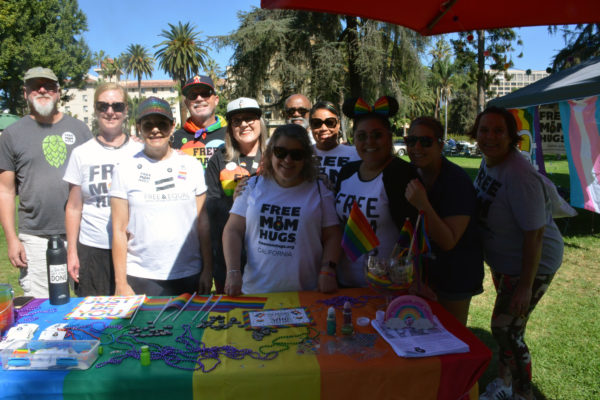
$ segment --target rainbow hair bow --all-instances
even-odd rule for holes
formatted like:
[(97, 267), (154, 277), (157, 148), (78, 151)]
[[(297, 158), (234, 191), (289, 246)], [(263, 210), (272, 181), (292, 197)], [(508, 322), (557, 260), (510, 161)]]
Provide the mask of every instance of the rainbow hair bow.
[(343, 107), (343, 111), (345, 115), (351, 118), (355, 118), (370, 114), (376, 114), (388, 118), (396, 114), (399, 108), (399, 104), (395, 98), (387, 96), (382, 96), (371, 106), (362, 98), (354, 98), (346, 100)]

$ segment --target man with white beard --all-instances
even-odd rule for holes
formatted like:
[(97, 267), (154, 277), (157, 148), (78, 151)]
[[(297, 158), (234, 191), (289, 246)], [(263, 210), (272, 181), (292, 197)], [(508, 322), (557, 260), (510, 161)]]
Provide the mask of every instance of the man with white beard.
[(305, 96), (301, 94), (293, 94), (287, 98), (284, 104), (284, 108), (286, 119), (286, 123), (292, 123), (300, 125), (307, 129), (310, 142), (314, 145), (315, 143), (313, 136), (310, 131), (309, 124), (309, 114), (311, 107), (310, 100)]
[[(8, 258), (14, 267), (19, 268), (20, 276), (19, 282), (25, 295), (44, 298), (49, 297), (46, 260), (47, 243), (50, 235), (65, 235), (65, 208), (69, 187), (63, 179), (67, 162), (73, 149), (92, 137), (88, 127), (82, 122), (58, 111), (57, 104), (60, 97), (60, 88), (58, 79), (51, 69), (40, 67), (33, 67), (24, 74), (24, 95), (28, 103), (30, 114), (6, 128), (0, 138), (0, 223), (3, 228), (7, 244)], [(19, 232), (17, 236), (15, 226), (15, 199), (18, 192), (19, 198)]]

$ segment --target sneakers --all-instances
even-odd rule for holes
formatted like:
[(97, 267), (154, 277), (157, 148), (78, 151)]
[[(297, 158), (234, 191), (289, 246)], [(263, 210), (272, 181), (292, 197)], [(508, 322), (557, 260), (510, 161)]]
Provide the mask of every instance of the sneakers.
[(479, 400), (512, 400), (513, 398), (512, 386), (506, 386), (501, 378), (497, 378), (488, 384), (484, 393), (480, 395)]

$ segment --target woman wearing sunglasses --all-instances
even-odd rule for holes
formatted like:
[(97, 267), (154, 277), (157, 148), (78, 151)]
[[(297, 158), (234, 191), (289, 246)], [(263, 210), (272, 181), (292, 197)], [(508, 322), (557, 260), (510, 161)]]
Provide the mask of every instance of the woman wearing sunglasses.
[(208, 219), (204, 205), (206, 188), (203, 167), (194, 158), (171, 149), (169, 142), (175, 128), (175, 124), (169, 103), (156, 97), (150, 97), (137, 107), (137, 127), (142, 136), (145, 148), (131, 158), (120, 163), (115, 169), (110, 192), (113, 228), (113, 256), (115, 271), (116, 295), (123, 296), (137, 294), (145, 294), (151, 296), (168, 296), (194, 292), (208, 293), (212, 286), (212, 257)]
[[(334, 268), (339, 258), (341, 235), (333, 201), (333, 194), (317, 177), (317, 171), (313, 162), (313, 153), (306, 129), (295, 123), (277, 127), (266, 148), (260, 176), (250, 178), (245, 189), (235, 201), (223, 234), (223, 243), (227, 272), (225, 291), (228, 295), (255, 293), (316, 290), (331, 292), (337, 289)], [(240, 259), (243, 242), (247, 252), (247, 263), (242, 277)]]
[(475, 295), (482, 293), (483, 269), (483, 257), (475, 220), (476, 196), (471, 180), (464, 170), (448, 160), (442, 155), (443, 145), (443, 128), (439, 121), (430, 117), (420, 117), (411, 122), (407, 135), (404, 139), (407, 146), (407, 152), (413, 165), (416, 166), (420, 179), (414, 179), (408, 184), (405, 194), (409, 202), (424, 213), (435, 259), (428, 259), (425, 265), (424, 277), (426, 282), (434, 291), (440, 304), (466, 326), (471, 298)]
[[(343, 106), (344, 114), (353, 119), (353, 128), (354, 140), (360, 161), (352, 162), (341, 168), (336, 187), (336, 210), (339, 218), (345, 226), (353, 205), (356, 202), (378, 237), (380, 244), (377, 248), (378, 257), (389, 257), (400, 236), (400, 231), (407, 217), (416, 218), (416, 209), (409, 204), (404, 196), (404, 191), (408, 182), (417, 176), (413, 167), (408, 163), (394, 156), (390, 118), (398, 111), (398, 103), (393, 97), (383, 96), (372, 107), (361, 98), (347, 99)], [(345, 254), (341, 259), (337, 278), (342, 287), (363, 287), (367, 285), (364, 269), (366, 254), (353, 262)]]
[(70, 190), (67, 204), (65, 221), (68, 245), (67, 250), (67, 265), (69, 273), (75, 283), (75, 292), (78, 297), (109, 295), (114, 293), (114, 272), (111, 249), (112, 231), (110, 221), (110, 203), (108, 192), (111, 185), (113, 167), (121, 161), (130, 157), (141, 150), (141, 144), (131, 140), (124, 130), (127, 116), (127, 95), (124, 88), (114, 83), (102, 83), (96, 90), (94, 96), (95, 117), (97, 124), (97, 131), (94, 138), (73, 150), (63, 179), (69, 183)]
[(491, 320), (491, 330), (499, 348), (498, 377), (488, 384), (486, 391), (480, 398), (485, 399), (511, 398), (520, 400), (533, 398), (531, 357), (524, 337), (530, 315), (548, 288), (562, 261), (564, 244), (560, 233), (552, 217), (552, 203), (544, 184), (533, 166), (519, 152), (517, 145), (521, 139), (513, 114), (504, 108), (488, 107), (478, 115), (470, 136), (475, 138), (484, 156), (474, 183), (478, 199), (478, 221), (483, 242), (485, 261), (489, 265), (497, 294)]
[(222, 244), (223, 230), (228, 218), (231, 207), (241, 188), (245, 183), (249, 176), (254, 175), (258, 172), (262, 154), (265, 150), (268, 134), (267, 128), (261, 116), (262, 112), (256, 100), (249, 98), (238, 98), (228, 103), (226, 116), (227, 122), (225, 144), (209, 161), (206, 172), (207, 194), (207, 208), (210, 220), (211, 237), (213, 253), (213, 276), (217, 293), (224, 293), (226, 270)]
[(319, 164), (319, 173), (326, 176), (329, 183), (333, 186), (335, 186), (340, 169), (349, 162), (358, 160), (359, 157), (354, 146), (339, 145), (340, 123), (339, 113), (331, 102), (325, 101), (318, 101), (310, 111), (309, 123), (315, 143), (314, 147), (317, 160)]

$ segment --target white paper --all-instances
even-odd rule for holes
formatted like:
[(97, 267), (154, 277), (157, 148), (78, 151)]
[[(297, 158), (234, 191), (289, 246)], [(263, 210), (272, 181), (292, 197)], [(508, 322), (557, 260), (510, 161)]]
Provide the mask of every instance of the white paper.
[(387, 328), (375, 320), (370, 321), (372, 325), (377, 331), (392, 347), (399, 356), (409, 358), (436, 356), (437, 355), (459, 353), (465, 353), (470, 351), (469, 346), (446, 330), (435, 316), (434, 328), (425, 330), (420, 330), (408, 328), (404, 329), (395, 329)]

